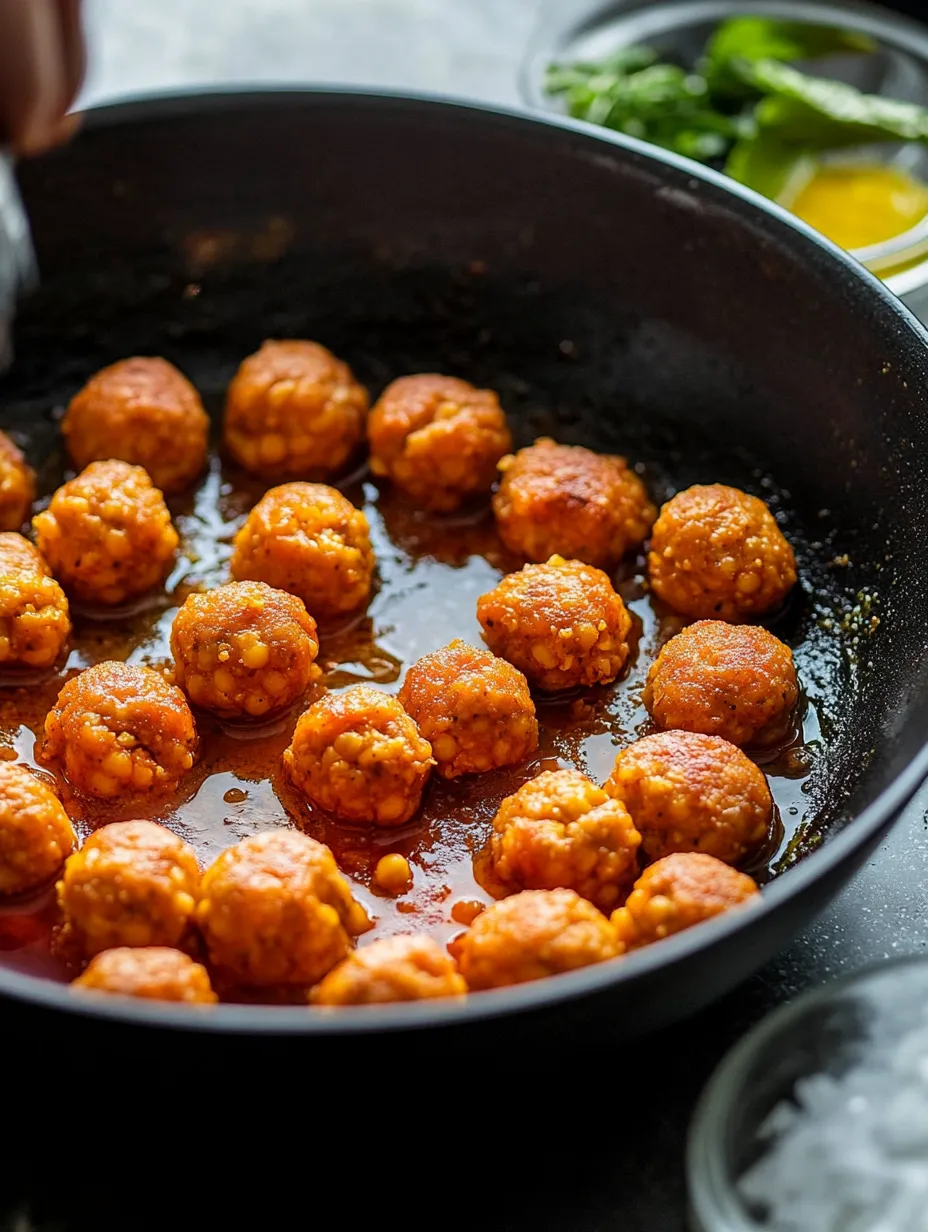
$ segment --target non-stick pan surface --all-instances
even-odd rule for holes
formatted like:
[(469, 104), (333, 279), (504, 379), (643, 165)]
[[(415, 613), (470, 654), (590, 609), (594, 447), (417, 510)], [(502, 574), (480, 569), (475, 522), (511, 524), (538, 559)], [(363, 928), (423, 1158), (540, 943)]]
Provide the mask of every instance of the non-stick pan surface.
[(435, 1027), (499, 1041), (505, 1028), (608, 1022), (611, 1034), (640, 1031), (685, 1015), (732, 986), (785, 945), (860, 864), (928, 771), (928, 571), (924, 560), (928, 507), (922, 459), (928, 455), (926, 334), (886, 291), (845, 256), (777, 209), (719, 177), (636, 143), (552, 119), (533, 119), (439, 102), (366, 95), (287, 91), (161, 99), (99, 110), (73, 145), (22, 170), (23, 186), (35, 233), (44, 284), (19, 318), (16, 365), (0, 386), (3, 425), (26, 429), (34, 462), (51, 452), (57, 432), (54, 412), (99, 365), (130, 353), (166, 354), (208, 394), (220, 394), (240, 358), (268, 336), (321, 337), (374, 389), (402, 371), (445, 370), (499, 388), (523, 441), (541, 431), (641, 458), (675, 485), (722, 478), (763, 492), (768, 475), (801, 550), (804, 584), (792, 619), (833, 632), (844, 680), (811, 784), (820, 821), (797, 865), (767, 886), (761, 910), (718, 920), (617, 963), (452, 1004), (433, 1003), (330, 1015), (299, 1009), (223, 1006), (205, 1015), (148, 1003), (76, 1002), (66, 988), (0, 969), (0, 992), (14, 1001), (128, 1022), (211, 1031), (341, 1035)]

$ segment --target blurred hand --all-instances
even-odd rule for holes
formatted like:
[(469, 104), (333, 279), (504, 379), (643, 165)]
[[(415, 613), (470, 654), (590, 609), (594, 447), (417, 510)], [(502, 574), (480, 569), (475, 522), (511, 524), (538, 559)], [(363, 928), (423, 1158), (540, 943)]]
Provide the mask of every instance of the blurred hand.
[(7, 143), (14, 153), (30, 155), (41, 152), (67, 139), (77, 126), (77, 118), (66, 114), (80, 88), (85, 66), (84, 47), (80, 16), (81, 0), (0, 0), (0, 146)]

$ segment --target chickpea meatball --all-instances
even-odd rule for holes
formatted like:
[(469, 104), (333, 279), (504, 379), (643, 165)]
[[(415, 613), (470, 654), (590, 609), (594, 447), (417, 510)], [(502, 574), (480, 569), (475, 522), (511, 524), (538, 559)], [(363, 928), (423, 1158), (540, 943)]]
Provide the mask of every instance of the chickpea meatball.
[(64, 949), (76, 948), (85, 958), (116, 947), (176, 946), (186, 935), (196, 905), (199, 887), (199, 872), (196, 857), (191, 847), (170, 831), (152, 821), (138, 820), (111, 823), (93, 833), (79, 850), (68, 858), (56, 890), (63, 919), (62, 940)]
[(34, 472), (28, 465), (23, 454), (6, 433), (0, 431), (0, 531), (18, 531), (27, 519), (36, 494)]
[(395, 697), (368, 686), (357, 685), (339, 694), (326, 694), (307, 709), (299, 719), (289, 748), (284, 752), (284, 764), (296, 788), (326, 811), (345, 820), (387, 826), (399, 826), (415, 814), (433, 764), (431, 746)]
[(270, 481), (301, 477), (327, 477), (341, 470), (363, 441), (369, 397), (347, 366), (324, 347), (308, 340), (266, 341), (258, 351), (244, 360), (228, 388), (223, 428), (225, 445), (230, 455), (247, 470)]
[(444, 648), (421, 658), (409, 668), (398, 698), (418, 726), (422, 735), (430, 742), (438, 773), (448, 779), (467, 773), (478, 773), (523, 761), (538, 745), (538, 723), (525, 676), (503, 659), (457, 640)]
[(0, 760), (0, 896), (23, 893), (41, 886), (55, 876), (76, 845), (76, 839), (70, 819), (54, 792), (22, 765)]
[(625, 666), (630, 653), (628, 638), (632, 625), (631, 617), (606, 574), (594, 567), (553, 556), (547, 563), (526, 565), (521, 571), (505, 576), (495, 588), (478, 599), (477, 615), (489, 648), (521, 670), (536, 687), (548, 691), (607, 683), (615, 679)]
[(455, 943), (459, 968), (470, 990), (481, 990), (521, 983), (572, 970), (613, 958), (620, 952), (614, 926), (597, 908), (570, 889), (548, 890), (527, 890), (492, 904), (476, 918), (471, 926)]
[(71, 786), (89, 795), (106, 799), (128, 792), (144, 792), (168, 789), (194, 765), (197, 749), (197, 735), (192, 714), (180, 689), (166, 682), (159, 673), (146, 667), (106, 661), (83, 671), (63, 685), (55, 705), (46, 718), (43, 757), (61, 762)]
[(447, 952), (433, 939), (425, 935), (388, 937), (353, 952), (328, 974), (313, 993), (312, 1000), (317, 1005), (363, 1005), (428, 999), (464, 995), (467, 990), (465, 982)]
[(356, 610), (369, 599), (375, 563), (366, 516), (335, 489), (319, 484), (289, 483), (272, 489), (255, 505), (237, 536), (230, 569), (236, 580), (257, 580), (300, 597), (314, 617), (332, 617)]
[(652, 861), (674, 852), (700, 851), (734, 865), (756, 850), (768, 836), (774, 805), (764, 774), (739, 748), (718, 737), (672, 730), (645, 737), (620, 752), (603, 790), (625, 805), (642, 837), (642, 852)]
[(196, 919), (207, 945), (210, 960), (226, 979), (243, 986), (311, 985), (322, 979), (350, 950), (351, 938), (370, 926), (365, 911), (353, 898), (347, 881), (341, 876), (329, 848), (294, 830), (273, 830), (250, 836), (221, 853), (203, 876)]
[(39, 669), (51, 667), (59, 658), (71, 631), (68, 601), (59, 584), (50, 575), (46, 564), (34, 546), (20, 534), (13, 532), (0, 533), (0, 665), (12, 668), (30, 668)]
[(717, 484), (707, 486), (697, 485), (677, 494), (663, 506), (652, 531), (648, 563), (651, 587), (658, 596), (682, 614), (695, 618), (739, 621), (774, 608), (786, 598), (796, 581), (796, 565), (793, 551), (764, 502), (735, 488)]
[(633, 883), (638, 870), (637, 854), (641, 839), (626, 808), (576, 769), (543, 772), (503, 801), (495, 817), (487, 851), (491, 876), (506, 890), (570, 888), (604, 911), (612, 909)]
[(642, 482), (621, 457), (601, 455), (582, 447), (563, 445), (542, 437), (535, 444), (501, 460), (502, 481), (492, 501), (499, 535), (508, 548), (534, 562), (545, 562), (553, 553), (601, 567), (612, 565), (644, 540), (657, 513)]
[(193, 1004), (213, 1004), (218, 1000), (204, 967), (179, 950), (155, 946), (143, 948), (120, 947), (97, 954), (73, 984), (76, 988), (137, 998)]
[(161, 493), (153, 486), (145, 469), (119, 461), (96, 461), (56, 491), (47, 509), (33, 519), (38, 547), (64, 588), (76, 598), (85, 602), (115, 605), (140, 596), (163, 580), (179, 542)]
[(371, 412), (368, 428), (371, 451), (370, 467), (374, 475), (385, 476), (420, 505), (434, 511), (451, 511), (468, 499), (489, 490), (494, 481), (498, 461), (512, 447), (512, 439), (496, 393), (478, 388), (458, 378), (435, 374), (420, 374), (396, 379), (385, 390)]
[(677, 852), (662, 858), (646, 869), (636, 883), (625, 904), (613, 913), (612, 920), (621, 943), (627, 951), (664, 938), (737, 907), (760, 900), (758, 888), (751, 878), (710, 855), (696, 852)]
[(71, 400), (61, 427), (70, 457), (79, 470), (93, 462), (115, 459), (144, 468), (156, 487), (169, 494), (186, 489), (205, 467), (210, 423), (196, 389), (176, 367), (161, 357), (132, 357), (99, 370)]
[(170, 646), (175, 660), (175, 680), (195, 704), (225, 717), (260, 717), (291, 705), (305, 690), (314, 674), (314, 661), (318, 652), (316, 625), (300, 598), (257, 581), (223, 585), (206, 594), (190, 594), (173, 621)]
[(769, 743), (783, 737), (798, 698), (798, 682), (790, 648), (762, 627), (730, 624), (720, 621), (700, 621), (685, 629), (665, 645), (649, 672), (643, 701), (658, 726), (719, 736), (734, 744)]

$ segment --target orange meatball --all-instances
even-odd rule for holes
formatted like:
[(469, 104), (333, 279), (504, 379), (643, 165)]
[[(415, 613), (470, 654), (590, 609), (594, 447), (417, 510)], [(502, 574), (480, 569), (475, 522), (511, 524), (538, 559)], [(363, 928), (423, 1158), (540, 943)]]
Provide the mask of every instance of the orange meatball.
[(457, 378), (435, 374), (420, 374), (396, 379), (385, 390), (371, 412), (368, 427), (371, 452), (370, 466), (374, 475), (385, 476), (425, 508), (437, 511), (452, 511), (469, 498), (489, 490), (495, 478), (498, 461), (512, 446), (511, 436), (496, 393), (477, 388)]
[(495, 588), (478, 599), (477, 616), (490, 649), (517, 667), (540, 689), (550, 691), (607, 683), (615, 679), (628, 661), (631, 617), (606, 574), (594, 567), (553, 556), (547, 563), (527, 565), (521, 571), (505, 576)]
[(637, 854), (641, 839), (626, 808), (577, 770), (568, 769), (541, 773), (503, 801), (494, 820), (494, 827), (487, 850), (490, 875), (506, 890), (571, 888), (604, 911), (611, 909), (628, 890), (638, 871)]
[(698, 850), (734, 865), (758, 849), (769, 835), (774, 805), (764, 774), (739, 748), (718, 737), (672, 730), (645, 737), (620, 752), (604, 790), (625, 805), (642, 837), (642, 851), (652, 861), (673, 852)]
[(759, 901), (758, 887), (751, 878), (710, 855), (696, 852), (677, 852), (662, 858), (646, 869), (636, 883), (625, 904), (613, 913), (612, 920), (624, 949), (631, 950), (664, 938), (742, 905)]
[(0, 431), (0, 531), (18, 531), (27, 519), (36, 494), (34, 473), (27, 463), (23, 454), (6, 433)]
[(348, 882), (341, 876), (329, 848), (294, 830), (273, 830), (250, 836), (221, 853), (203, 876), (197, 918), (211, 961), (228, 981), (249, 987), (315, 984), (349, 953), (352, 937), (364, 931), (370, 923), (362, 907), (353, 899)]
[(481, 990), (527, 982), (590, 965), (615, 957), (620, 952), (614, 926), (597, 908), (570, 889), (548, 890), (527, 890), (492, 904), (476, 918), (471, 926), (454, 944), (460, 970), (470, 990)]
[(218, 999), (212, 988), (207, 970), (180, 950), (155, 946), (143, 948), (121, 947), (104, 951), (95, 956), (84, 971), (73, 983), (74, 988), (138, 998), (193, 1004), (214, 1004)]
[(455, 639), (449, 646), (419, 659), (408, 670), (398, 699), (418, 726), (422, 735), (430, 742), (438, 773), (447, 779), (466, 773), (475, 773), (521, 762), (537, 748), (539, 727), (525, 676), (503, 659)]
[(146, 820), (110, 823), (92, 834), (80, 849), (68, 858), (56, 890), (63, 921), (60, 943), (65, 951), (77, 951), (86, 958), (115, 947), (176, 946), (187, 934), (197, 900), (200, 873), (193, 849), (165, 827)]
[(324, 347), (308, 340), (266, 341), (258, 351), (244, 360), (228, 388), (223, 428), (225, 445), (230, 455), (246, 469), (268, 480), (303, 477), (327, 477), (341, 470), (363, 441), (369, 397), (347, 366)]
[(163, 497), (142, 468), (112, 460), (91, 463), (83, 472), (56, 491), (47, 509), (33, 519), (38, 546), (56, 577), (73, 596), (85, 602), (115, 605), (140, 596), (163, 580), (179, 542)]
[(59, 584), (50, 575), (44, 560), (32, 544), (17, 532), (0, 533), (0, 665), (16, 668), (48, 668), (55, 663), (62, 651), (71, 631), (68, 602)]
[(209, 430), (209, 420), (196, 389), (176, 367), (163, 358), (135, 357), (122, 360), (100, 370), (72, 399), (61, 426), (70, 457), (79, 470), (93, 462), (116, 459), (144, 468), (157, 488), (170, 494), (183, 490), (203, 471), (206, 461)]
[(349, 821), (388, 826), (402, 825), (415, 814), (433, 764), (431, 747), (395, 697), (368, 686), (357, 685), (339, 694), (327, 694), (310, 706), (298, 720), (290, 747), (284, 752), (284, 764), (296, 788), (326, 811)]
[(352, 953), (330, 972), (313, 992), (312, 1001), (319, 1005), (363, 1005), (428, 999), (462, 995), (467, 992), (466, 985), (449, 954), (429, 936), (394, 936), (377, 941)]
[(784, 600), (797, 580), (794, 554), (764, 502), (735, 488), (718, 484), (706, 486), (697, 485), (677, 494), (663, 506), (652, 532), (648, 564), (651, 587), (658, 596), (682, 614), (695, 618), (739, 621), (774, 608)]
[(332, 617), (353, 611), (368, 601), (375, 563), (366, 516), (335, 489), (320, 484), (292, 483), (273, 488), (255, 505), (235, 539), (235, 549), (231, 563), (232, 576), (238, 580), (257, 580), (300, 597), (314, 617)]
[(225, 717), (260, 717), (289, 706), (304, 692), (313, 676), (318, 646), (315, 622), (299, 598), (258, 581), (224, 584), (211, 592), (190, 594), (174, 619), (171, 635), (171, 648), (175, 663), (175, 680), (195, 704)]
[(553, 554), (605, 567), (613, 564), (644, 540), (657, 513), (642, 482), (621, 457), (598, 454), (582, 447), (558, 444), (550, 438), (541, 438), (533, 445), (501, 460), (502, 481), (492, 503), (499, 535), (508, 548), (534, 562), (544, 562)]
[(150, 668), (105, 661), (82, 672), (63, 686), (54, 707), (46, 716), (44, 758), (60, 761), (72, 786), (89, 795), (107, 799), (125, 793), (169, 789), (194, 764), (197, 750), (197, 735), (192, 715), (182, 692)]
[(0, 760), (0, 895), (19, 894), (39, 887), (56, 875), (77, 843), (70, 819), (53, 791), (22, 765)]
[(800, 694), (791, 649), (761, 626), (731, 625), (721, 621), (700, 621), (686, 628), (665, 645), (649, 672), (643, 701), (658, 726), (719, 736), (735, 744), (769, 743), (783, 737)]

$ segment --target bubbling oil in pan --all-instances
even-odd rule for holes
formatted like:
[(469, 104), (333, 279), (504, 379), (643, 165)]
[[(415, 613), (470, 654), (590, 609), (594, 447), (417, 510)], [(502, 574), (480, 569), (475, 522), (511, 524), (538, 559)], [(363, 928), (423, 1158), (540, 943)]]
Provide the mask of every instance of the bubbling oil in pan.
[[(617, 750), (650, 729), (641, 696), (647, 671), (660, 646), (684, 623), (650, 597), (643, 582), (643, 557), (619, 568), (615, 581), (635, 620), (631, 665), (615, 685), (537, 700), (541, 744), (526, 764), (447, 782), (434, 776), (417, 819), (400, 829), (355, 828), (333, 822), (292, 790), (280, 765), (300, 708), (266, 726), (232, 728), (198, 712), (201, 759), (173, 797), (99, 803), (75, 796), (65, 799), (80, 835), (110, 821), (139, 817), (155, 818), (193, 844), (204, 867), (223, 849), (258, 830), (295, 824), (330, 847), (377, 924), (359, 943), (393, 933), (425, 930), (445, 943), (472, 917), (474, 904), (491, 901), (473, 877), (473, 857), (482, 847), (500, 801), (542, 770), (575, 766), (600, 783), (608, 776)], [(366, 509), (378, 562), (378, 585), (366, 613), (336, 628), (321, 627), (320, 667), (329, 690), (365, 681), (395, 693), (410, 662), (456, 638), (481, 645), (475, 601), (505, 573), (522, 565), (500, 545), (487, 502), (464, 516), (437, 519), (412, 508), (390, 490), (381, 494), (365, 473), (338, 484), (348, 497)], [(174, 615), (188, 593), (226, 582), (233, 535), (264, 488), (213, 454), (208, 472), (194, 491), (170, 503), (182, 543), (177, 562), (163, 589), (130, 612), (73, 612), (74, 633), (67, 662), (58, 674), (0, 689), (0, 755), (41, 769), (36, 754), (46, 717), (64, 680), (99, 660), (118, 659), (160, 668), (170, 664), (169, 635)], [(837, 666), (816, 642), (816, 625), (805, 625), (800, 641), (792, 640), (801, 680), (808, 662), (818, 687), (807, 688), (794, 731), (782, 746), (766, 752), (762, 762), (776, 802), (778, 822), (770, 844), (750, 870), (761, 882), (790, 862), (797, 843), (814, 819), (814, 803), (805, 790), (821, 739), (819, 699), (826, 695)], [(58, 979), (67, 973), (49, 953), (49, 935), (55, 916), (53, 886), (31, 899), (0, 908), (0, 963)], [(371, 885), (373, 869), (383, 854), (396, 851), (408, 857), (415, 877), (411, 889), (396, 899), (379, 895)]]

